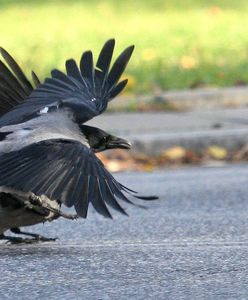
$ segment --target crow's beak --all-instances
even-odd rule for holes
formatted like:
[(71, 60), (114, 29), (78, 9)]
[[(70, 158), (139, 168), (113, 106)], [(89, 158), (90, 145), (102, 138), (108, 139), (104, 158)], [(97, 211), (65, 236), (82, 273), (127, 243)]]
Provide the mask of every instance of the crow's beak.
[(107, 148), (110, 149), (130, 149), (131, 147), (131, 143), (124, 139), (116, 137), (112, 137), (109, 141), (107, 145)]

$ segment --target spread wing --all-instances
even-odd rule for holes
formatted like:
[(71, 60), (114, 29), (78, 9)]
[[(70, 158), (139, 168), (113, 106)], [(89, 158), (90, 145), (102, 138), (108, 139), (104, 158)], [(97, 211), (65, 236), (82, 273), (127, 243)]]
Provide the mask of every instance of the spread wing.
[(36, 87), (40, 84), (40, 82), (36, 74), (32, 71), (32, 76), (33, 84), (28, 80), (24, 73), (20, 67), (13, 58), (7, 51), (0, 47), (0, 52), (4, 60), (5, 61), (0, 61), (0, 116), (4, 115), (12, 109), (17, 105), (21, 103), (30, 95), (33, 90), (33, 85)]
[(91, 202), (96, 211), (106, 217), (112, 218), (107, 206), (109, 206), (125, 215), (126, 213), (119, 203), (118, 199), (129, 203), (133, 203), (122, 192), (126, 192), (133, 195), (134, 197), (146, 200), (152, 200), (156, 197), (141, 197), (134, 194), (135, 192), (127, 188), (115, 180), (113, 176), (105, 169), (103, 164), (94, 154), (91, 150), (84, 145), (76, 141), (70, 140), (52, 139), (27, 146), (18, 151), (14, 151), (0, 156), (0, 186), (5, 186), (21, 190), (26, 192), (31, 191), (37, 195), (45, 195), (51, 199), (57, 200), (69, 207), (74, 206), (77, 213), (81, 217), (86, 218), (89, 203)]
[(66, 74), (56, 69), (51, 72), (51, 78), (47, 78), (44, 83), (34, 90), (26, 101), (17, 106), (10, 112), (3, 116), (0, 120), (0, 126), (14, 124), (26, 121), (39, 115), (42, 110), (46, 107), (46, 111), (67, 108), (72, 110), (76, 119), (79, 123), (83, 123), (100, 114), (106, 109), (109, 101), (122, 91), (127, 83), (127, 79), (119, 82), (119, 80), (130, 58), (134, 48), (133, 46), (128, 47), (118, 56), (116, 60), (110, 68), (115, 42), (113, 38), (105, 43), (100, 53), (95, 68), (93, 62), (93, 56), (91, 51), (84, 52), (81, 58), (79, 68), (74, 59), (66, 60)]

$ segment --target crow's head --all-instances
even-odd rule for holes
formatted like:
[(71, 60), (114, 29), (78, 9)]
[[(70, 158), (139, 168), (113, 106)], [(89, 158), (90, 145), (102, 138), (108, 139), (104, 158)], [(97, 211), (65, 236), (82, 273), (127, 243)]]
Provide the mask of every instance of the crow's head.
[(98, 128), (90, 126), (84, 125), (80, 125), (80, 128), (82, 132), (87, 139), (91, 149), (95, 152), (100, 152), (109, 149), (118, 149), (116, 148), (123, 149), (130, 149), (131, 145), (127, 140), (117, 137), (106, 132)]

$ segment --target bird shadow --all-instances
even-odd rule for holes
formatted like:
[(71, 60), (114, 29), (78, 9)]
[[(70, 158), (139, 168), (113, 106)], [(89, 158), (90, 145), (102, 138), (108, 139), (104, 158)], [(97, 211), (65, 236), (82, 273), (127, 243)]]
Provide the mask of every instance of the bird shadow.
[(0, 246), (0, 256), (1, 258), (5, 257), (9, 257), (9, 258), (13, 257), (26, 256), (31, 256), (35, 255), (36, 256), (49, 257), (57, 255), (70, 255), (70, 256), (78, 254), (80, 250), (75, 246), (69, 245), (62, 245), (58, 243), (48, 242), (47, 243), (27, 244), (11, 244), (1, 243)]

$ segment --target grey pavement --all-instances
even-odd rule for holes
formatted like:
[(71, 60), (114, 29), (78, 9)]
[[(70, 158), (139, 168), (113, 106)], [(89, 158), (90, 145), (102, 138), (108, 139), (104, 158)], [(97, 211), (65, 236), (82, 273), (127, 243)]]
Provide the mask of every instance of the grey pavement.
[(20, 246), (0, 244), (0, 299), (151, 299), (161, 300), (168, 299), (248, 299), (248, 221), (247, 217), (248, 203), (248, 166), (232, 166), (218, 168), (195, 168), (161, 171), (147, 174), (137, 173), (124, 173), (115, 175), (121, 182), (146, 194), (157, 193), (161, 200), (150, 203), (148, 209), (141, 209), (131, 206), (127, 207), (130, 218), (124, 217), (116, 213), (113, 221), (105, 219), (91, 211), (88, 220), (71, 221), (59, 220), (49, 224), (35, 226), (29, 229), (50, 236), (59, 236), (60, 240), (54, 243)]
[(106, 113), (90, 121), (89, 124), (100, 127), (118, 135), (125, 137), (131, 141), (133, 145), (133, 151), (138, 151), (152, 155), (160, 153), (167, 148), (177, 145), (179, 145), (195, 151), (200, 151), (211, 145), (218, 145), (226, 148), (230, 150), (236, 150), (248, 143), (248, 108), (244, 107), (233, 109), (198, 110), (183, 112), (168, 112), (146, 113), (116, 113), (110, 114)]

